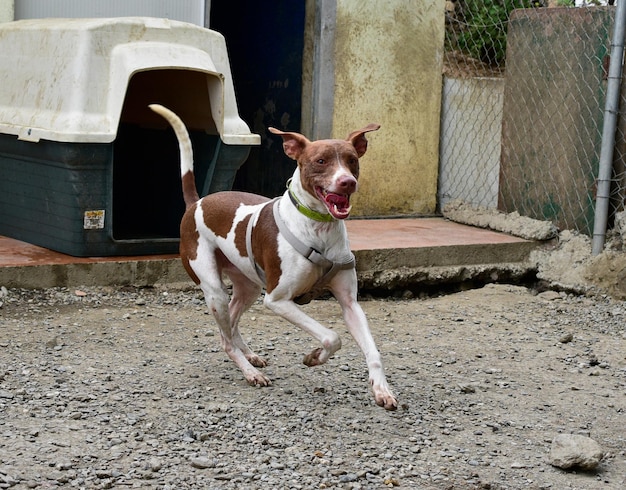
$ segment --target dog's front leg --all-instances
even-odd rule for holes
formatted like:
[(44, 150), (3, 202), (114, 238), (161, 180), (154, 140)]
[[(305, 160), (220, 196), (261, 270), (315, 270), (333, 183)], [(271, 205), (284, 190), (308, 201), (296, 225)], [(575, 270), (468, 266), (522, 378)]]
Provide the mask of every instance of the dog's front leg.
[(309, 333), (321, 343), (322, 347), (315, 349), (304, 357), (303, 363), (309, 367), (317, 365), (324, 364), (341, 346), (341, 341), (337, 333), (323, 326), (303, 312), (292, 300), (284, 299), (277, 299), (271, 294), (266, 294), (264, 304), (270, 309), (283, 318), (301, 328)]
[(369, 327), (366, 316), (357, 301), (357, 282), (355, 270), (349, 270), (340, 272), (332, 281), (332, 291), (341, 306), (345, 322), (349, 331), (364, 354), (369, 372), (369, 379), (376, 404), (388, 410), (394, 410), (398, 407), (397, 400), (388, 385), (382, 363), (380, 354), (377, 348)]

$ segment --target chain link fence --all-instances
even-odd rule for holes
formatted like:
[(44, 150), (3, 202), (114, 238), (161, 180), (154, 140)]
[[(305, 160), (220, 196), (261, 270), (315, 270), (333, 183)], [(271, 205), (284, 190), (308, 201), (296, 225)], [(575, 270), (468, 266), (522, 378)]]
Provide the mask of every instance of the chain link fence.
[[(471, 205), (498, 209), (552, 222), (559, 227), (592, 235), (609, 60), (615, 8), (590, 1), (550, 0), (459, 0), (446, 2), (446, 40), (442, 121), (441, 126), (441, 161), (438, 203), (443, 208), (450, 201), (461, 200)], [(612, 176), (609, 227), (615, 214), (623, 210), (626, 197), (626, 118), (619, 117)]]

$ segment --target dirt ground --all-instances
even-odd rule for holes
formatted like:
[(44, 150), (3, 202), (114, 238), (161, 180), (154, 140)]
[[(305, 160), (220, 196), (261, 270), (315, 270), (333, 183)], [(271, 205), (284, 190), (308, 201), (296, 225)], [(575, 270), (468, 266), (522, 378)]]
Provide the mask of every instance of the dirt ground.
[[(322, 299), (305, 307), (310, 314), (341, 333), (344, 346), (326, 366), (306, 368), (301, 357), (317, 345), (308, 336), (256, 304), (242, 320), (242, 329), (252, 348), (270, 362), (265, 371), (273, 381), (271, 388), (250, 388), (221, 349), (217, 330), (197, 289), (176, 287), (154, 289), (6, 290), (0, 310), (0, 488), (128, 488), (297, 488), (556, 489), (622, 489), (626, 484), (626, 303), (605, 296), (587, 297), (549, 291), (540, 294), (520, 286), (490, 285), (483, 288), (423, 299), (367, 299), (362, 302), (384, 360), (388, 377), (401, 405), (395, 413), (373, 405), (362, 355), (344, 328), (336, 302)], [(559, 433), (587, 434), (601, 445), (606, 454), (597, 471), (589, 473), (557, 469), (546, 462), (552, 438)]]

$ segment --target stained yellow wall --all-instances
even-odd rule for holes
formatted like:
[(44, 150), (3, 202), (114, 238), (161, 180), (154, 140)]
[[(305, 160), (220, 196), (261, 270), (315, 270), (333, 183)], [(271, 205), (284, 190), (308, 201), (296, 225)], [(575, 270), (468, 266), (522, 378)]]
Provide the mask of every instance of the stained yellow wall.
[(14, 4), (13, 0), (0, 0), (0, 22), (10, 22), (14, 20)]
[(353, 216), (374, 216), (434, 213), (436, 205), (444, 27), (444, 0), (337, 0), (334, 71), (335, 75), (334, 107), (332, 125), (332, 136), (342, 137), (372, 121), (383, 125), (379, 131), (368, 134), (370, 143), (367, 154), (362, 158), (359, 191), (355, 197)]

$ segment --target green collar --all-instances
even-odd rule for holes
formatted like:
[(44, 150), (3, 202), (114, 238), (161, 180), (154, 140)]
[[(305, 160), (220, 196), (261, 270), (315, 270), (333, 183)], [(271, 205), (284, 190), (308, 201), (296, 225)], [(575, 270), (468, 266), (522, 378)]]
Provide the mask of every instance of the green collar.
[(322, 213), (314, 210), (308, 207), (301, 203), (292, 191), (290, 185), (291, 179), (287, 182), (288, 193), (290, 198), (292, 202), (298, 211), (305, 216), (316, 221), (323, 222), (331, 222), (335, 219), (331, 214), (327, 213)]

